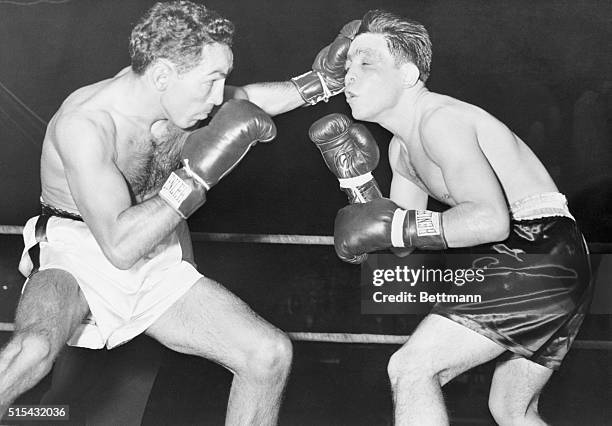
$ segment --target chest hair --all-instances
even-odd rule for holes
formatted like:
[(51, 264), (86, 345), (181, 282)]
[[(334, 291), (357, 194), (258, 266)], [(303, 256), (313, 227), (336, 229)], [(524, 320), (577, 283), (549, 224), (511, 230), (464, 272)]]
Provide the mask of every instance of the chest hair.
[(169, 128), (167, 132), (162, 136), (157, 138), (152, 135), (148, 135), (136, 144), (138, 148), (132, 153), (129, 167), (124, 173), (133, 197), (138, 201), (143, 200), (157, 193), (172, 171), (180, 167), (180, 153), (185, 140), (186, 133), (180, 129), (176, 128)]

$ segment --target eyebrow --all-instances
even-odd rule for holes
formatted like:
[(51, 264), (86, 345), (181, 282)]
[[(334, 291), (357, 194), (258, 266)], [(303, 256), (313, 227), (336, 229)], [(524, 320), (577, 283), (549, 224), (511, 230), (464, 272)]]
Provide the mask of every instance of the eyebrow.
[(221, 70), (217, 69), (213, 70), (208, 74), (209, 76), (218, 74), (219, 75), (224, 78), (225, 78), (232, 72), (233, 68), (233, 66), (227, 70), (227, 73)]
[(370, 48), (360, 48), (353, 52), (354, 53), (348, 55), (347, 58), (348, 60), (352, 60), (355, 56), (359, 56), (363, 55), (369, 58), (376, 59), (378, 59), (380, 55), (374, 50)]

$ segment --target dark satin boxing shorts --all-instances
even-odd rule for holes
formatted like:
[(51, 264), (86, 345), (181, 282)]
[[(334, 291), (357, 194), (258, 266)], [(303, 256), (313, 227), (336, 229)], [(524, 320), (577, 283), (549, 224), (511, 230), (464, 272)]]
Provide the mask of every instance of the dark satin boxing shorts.
[[(482, 294), (481, 302), (446, 302), (436, 304), (431, 312), (450, 319), (489, 338), (510, 351), (503, 356), (526, 358), (551, 369), (558, 369), (569, 349), (579, 329), (588, 310), (592, 296), (591, 272), (587, 249), (582, 236), (574, 220), (568, 217), (554, 216), (525, 220), (512, 220), (509, 238), (502, 242), (468, 248), (469, 258), (474, 268), (484, 268), (484, 281), (478, 285), (478, 291), (472, 286), (453, 286), (448, 294)], [(452, 258), (453, 250), (449, 250), (447, 258)], [(467, 252), (461, 249), (463, 255)]]

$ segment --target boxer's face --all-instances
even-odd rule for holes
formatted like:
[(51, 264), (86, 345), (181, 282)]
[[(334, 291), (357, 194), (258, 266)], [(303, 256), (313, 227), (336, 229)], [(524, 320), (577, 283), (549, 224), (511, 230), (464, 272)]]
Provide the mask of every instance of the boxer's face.
[(376, 121), (379, 116), (397, 104), (402, 87), (403, 74), (389, 51), (384, 36), (380, 34), (365, 33), (356, 37), (350, 47), (346, 63), (347, 73), (345, 79), (345, 94), (355, 119), (370, 121)]
[(197, 122), (206, 118), (214, 106), (219, 105), (223, 102), (223, 95), (225, 80), (231, 70), (233, 62), (232, 50), (226, 44), (213, 43), (203, 47), (200, 63), (187, 72), (179, 73), (175, 70), (170, 75), (167, 88), (162, 97), (162, 105), (168, 118), (178, 126), (185, 129), (194, 126)]

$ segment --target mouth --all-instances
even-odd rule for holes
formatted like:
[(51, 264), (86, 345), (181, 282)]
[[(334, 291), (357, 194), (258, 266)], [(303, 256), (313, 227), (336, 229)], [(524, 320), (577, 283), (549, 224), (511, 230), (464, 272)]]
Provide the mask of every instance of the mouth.
[(203, 110), (202, 110), (200, 114), (196, 116), (196, 119), (199, 121), (206, 120), (204, 119), (208, 118), (213, 108), (211, 107)]
[(357, 97), (357, 96), (354, 92), (350, 91), (346, 91), (345, 94), (347, 102), (349, 102), (350, 103), (353, 99)]
[(206, 119), (207, 118), (208, 118), (210, 111), (197, 115), (199, 116), (194, 117), (194, 120), (197, 121), (201, 121)]

